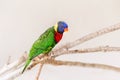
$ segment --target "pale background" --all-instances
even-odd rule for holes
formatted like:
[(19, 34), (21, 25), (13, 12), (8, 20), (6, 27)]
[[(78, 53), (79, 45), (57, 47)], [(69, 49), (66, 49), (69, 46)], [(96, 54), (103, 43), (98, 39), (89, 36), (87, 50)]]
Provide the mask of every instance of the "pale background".
[[(25, 51), (29, 51), (30, 48), (33, 42), (37, 39), (39, 35), (45, 31), (45, 30), (53, 25), (58, 21), (61, 20), (66, 21), (69, 25), (69, 32), (65, 34), (62, 40), (58, 45), (59, 46), (63, 44), (68, 42), (73, 41), (85, 35), (95, 31), (103, 28), (120, 22), (120, 0), (0, 0), (0, 68), (5, 64), (9, 56), (13, 57), (11, 61), (17, 60), (24, 52)], [(41, 80), (119, 80), (120, 78), (120, 73), (112, 71), (97, 69), (90, 68), (76, 67), (70, 67), (62, 66), (58, 67), (49, 65), (45, 65), (42, 71), (41, 78)], [(120, 56), (119, 52), (112, 52), (109, 54), (105, 54), (101, 52), (93, 54), (72, 55), (62, 56), (57, 59), (68, 60), (81, 61), (85, 62), (98, 63), (101, 63), (108, 64), (116, 66), (120, 66)], [(119, 30), (112, 33), (110, 33), (80, 45), (79, 48), (88, 47), (92, 47), (104, 45), (116, 46), (120, 46), (120, 32)], [(37, 66), (30, 71), (26, 72), (21, 76), (16, 79), (17, 80), (34, 80), (37, 73), (38, 67), (38, 66)]]

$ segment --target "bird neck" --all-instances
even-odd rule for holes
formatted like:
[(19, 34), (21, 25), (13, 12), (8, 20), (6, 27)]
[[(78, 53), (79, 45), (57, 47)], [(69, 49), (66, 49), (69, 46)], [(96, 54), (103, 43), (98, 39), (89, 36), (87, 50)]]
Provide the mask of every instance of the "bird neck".
[(60, 33), (55, 31), (54, 36), (55, 42), (58, 43), (62, 38), (63, 34)]

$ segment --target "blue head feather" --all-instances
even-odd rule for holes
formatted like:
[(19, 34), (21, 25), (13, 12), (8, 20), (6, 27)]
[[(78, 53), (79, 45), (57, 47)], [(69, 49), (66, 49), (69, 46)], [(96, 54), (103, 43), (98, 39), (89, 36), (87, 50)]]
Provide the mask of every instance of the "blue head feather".
[(64, 29), (68, 28), (68, 25), (64, 22), (63, 21), (59, 21), (58, 23), (58, 27), (57, 31), (60, 33), (63, 33), (64, 31)]

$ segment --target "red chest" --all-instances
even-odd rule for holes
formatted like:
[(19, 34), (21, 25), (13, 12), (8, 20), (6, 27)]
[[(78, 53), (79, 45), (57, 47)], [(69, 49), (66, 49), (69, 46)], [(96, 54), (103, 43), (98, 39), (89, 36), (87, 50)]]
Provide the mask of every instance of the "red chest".
[(63, 34), (61, 34), (57, 32), (54, 33), (54, 38), (57, 44), (62, 38)]

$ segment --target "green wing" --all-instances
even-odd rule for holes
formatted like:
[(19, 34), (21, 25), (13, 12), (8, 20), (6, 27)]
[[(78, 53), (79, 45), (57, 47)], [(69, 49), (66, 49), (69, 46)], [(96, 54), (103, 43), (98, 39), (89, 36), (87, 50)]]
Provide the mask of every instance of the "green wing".
[(38, 40), (35, 41), (30, 51), (29, 58), (32, 59), (40, 54), (48, 53), (50, 50), (51, 52), (51, 50), (55, 45), (56, 44), (54, 40), (54, 28), (52, 27), (50, 28), (41, 35), (38, 39)]
[(40, 54), (44, 54), (50, 52), (51, 50), (56, 44), (54, 40), (54, 28), (52, 27), (50, 28), (43, 33), (38, 39), (38, 40), (35, 41), (31, 49), (27, 60), (25, 64), (25, 68), (24, 66), (22, 73), (24, 72), (27, 67), (30, 63), (32, 59)]

